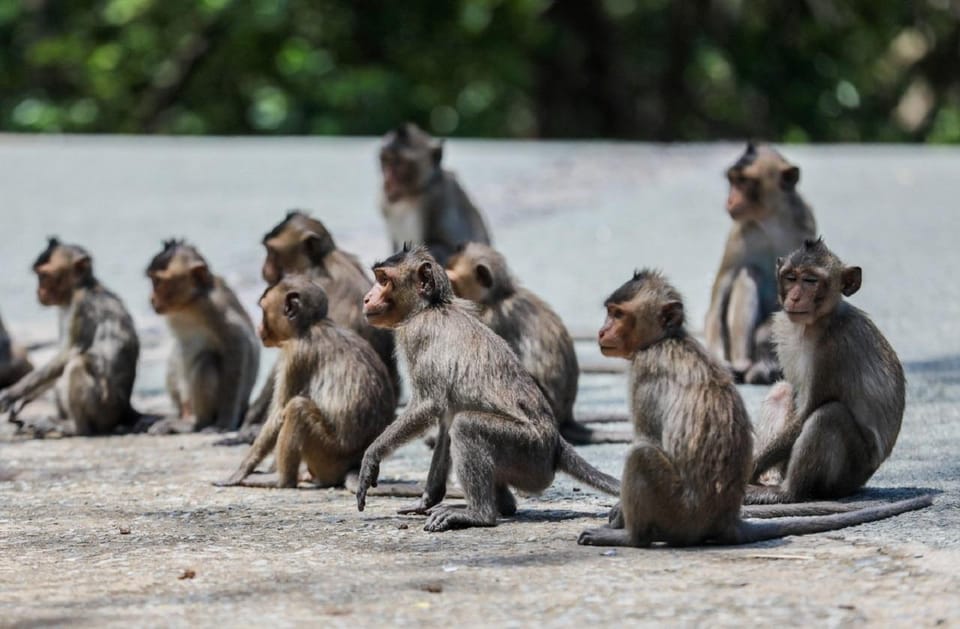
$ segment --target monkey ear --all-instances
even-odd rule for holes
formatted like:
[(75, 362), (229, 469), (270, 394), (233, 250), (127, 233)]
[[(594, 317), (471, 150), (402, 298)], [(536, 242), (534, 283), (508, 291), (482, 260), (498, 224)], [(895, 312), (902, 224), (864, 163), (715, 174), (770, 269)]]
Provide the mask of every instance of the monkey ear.
[(684, 319), (683, 303), (679, 301), (671, 301), (661, 306), (660, 319), (660, 323), (664, 330), (670, 330), (682, 327)]
[(432, 299), (437, 290), (437, 286), (432, 267), (432, 263), (428, 262), (422, 262), (418, 268), (416, 273), (417, 277), (417, 288), (418, 294), (428, 299)]
[(283, 312), (285, 317), (289, 320), (294, 320), (299, 316), (301, 309), (301, 297), (299, 292), (291, 291), (284, 296), (284, 308)]
[(483, 264), (477, 264), (475, 271), (476, 277), (482, 286), (487, 289), (491, 288), (493, 284), (493, 280), (492, 273), (489, 267)]
[(793, 191), (800, 178), (800, 169), (795, 166), (790, 166), (781, 170), (780, 179), (780, 187), (786, 191)]
[(432, 161), (435, 166), (439, 166), (442, 160), (443, 154), (444, 146), (443, 140), (436, 140), (430, 147), (430, 153)]
[(783, 266), (785, 261), (785, 257), (777, 257), (776, 261), (776, 265), (775, 267), (778, 272)]
[(855, 266), (853, 267), (845, 267), (841, 273), (841, 292), (848, 297), (853, 295), (860, 289), (862, 282), (862, 271), (861, 267)]
[(73, 262), (73, 268), (74, 274), (78, 277), (83, 277), (90, 273), (92, 265), (91, 260), (88, 256), (81, 256)]
[(206, 288), (212, 288), (214, 281), (213, 276), (207, 265), (201, 262), (195, 262), (189, 269), (190, 276), (195, 281), (197, 285)]

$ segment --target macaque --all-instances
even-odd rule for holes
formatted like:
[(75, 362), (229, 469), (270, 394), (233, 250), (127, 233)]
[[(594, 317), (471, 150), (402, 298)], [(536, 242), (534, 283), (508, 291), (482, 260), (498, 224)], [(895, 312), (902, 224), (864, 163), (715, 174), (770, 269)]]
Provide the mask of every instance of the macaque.
[(730, 187), (726, 207), (733, 221), (713, 288), (705, 329), (707, 347), (716, 356), (728, 364), (738, 382), (753, 384), (768, 384), (778, 379), (780, 374), (771, 338), (771, 317), (777, 309), (777, 283), (774, 271), (776, 259), (799, 247), (804, 240), (815, 237), (816, 225), (812, 211), (797, 191), (800, 170), (767, 145), (748, 143), (746, 151), (727, 172)]
[(140, 414), (132, 408), (130, 401), (139, 355), (139, 342), (132, 319), (120, 299), (104, 287), (94, 275), (92, 258), (86, 250), (76, 245), (63, 244), (56, 238), (50, 238), (46, 248), (35, 261), (33, 268), (38, 280), (37, 298), (43, 306), (56, 306), (60, 311), (60, 349), (51, 361), (21, 378), (14, 384), (0, 391), (0, 412), (10, 411), (14, 417), (30, 402), (54, 386), (59, 416), (53, 420), (64, 434), (89, 435), (111, 434), (118, 429), (130, 429), (140, 420)]
[(460, 242), (477, 242), (490, 245), (490, 237), (482, 214), (472, 203), (453, 173), (442, 168), (443, 142), (433, 138), (413, 123), (405, 123), (383, 136), (379, 155), (381, 172), (383, 179), (381, 209), (386, 220), (394, 252), (405, 243), (425, 245), (439, 263), (444, 264)]
[[(397, 343), (409, 366), (412, 397), (404, 413), (379, 436), (364, 454), (356, 492), (359, 510), (364, 510), (368, 488), (377, 485), (381, 461), (397, 448), (437, 423), (439, 432), (423, 497), (400, 513), (428, 514), (424, 529), (433, 532), (473, 526), (495, 526), (498, 515), (509, 516), (517, 510), (511, 488), (530, 493), (540, 493), (550, 485), (558, 469), (599, 490), (614, 495), (620, 493), (618, 480), (593, 468), (559, 435), (549, 402), (506, 342), (476, 318), (469, 303), (456, 298), (444, 269), (423, 246), (411, 251), (405, 250), (374, 266), (375, 284), (364, 299), (364, 313), (373, 325), (396, 330)], [(466, 498), (466, 509), (440, 504), (446, 494), (448, 474), (453, 466)]]
[(153, 424), (148, 431), (154, 434), (180, 433), (214, 429), (220, 431), (235, 430), (239, 425), (255, 382), (259, 365), (259, 346), (252, 321), (233, 292), (222, 278), (212, 273), (207, 262), (196, 248), (181, 241), (170, 240), (163, 242), (163, 250), (152, 259), (146, 272), (152, 283), (151, 304), (154, 310), (165, 317), (176, 342), (168, 362), (166, 384), (177, 414)]
[(857, 293), (862, 283), (862, 268), (845, 265), (819, 239), (805, 241), (802, 246), (777, 262), (778, 295), (783, 310), (774, 316), (773, 335), (786, 380), (774, 386), (764, 404), (751, 479), (755, 482), (770, 469), (781, 472), (782, 483), (772, 486), (750, 485), (747, 495), (747, 503), (774, 503), (843, 498), (859, 490), (890, 454), (898, 437), (905, 406), (905, 379), (902, 366), (893, 348), (865, 313), (843, 299)]
[[(306, 274), (321, 286), (328, 296), (329, 318), (338, 325), (355, 331), (372, 346), (389, 371), (396, 396), (400, 394), (400, 378), (394, 351), (393, 335), (391, 331), (378, 329), (368, 324), (362, 313), (362, 298), (373, 283), (356, 257), (336, 247), (333, 237), (322, 223), (301, 211), (290, 211), (283, 220), (264, 236), (263, 243), (266, 254), (262, 269), (263, 279), (271, 286), (289, 274)], [(238, 441), (251, 442), (266, 419), (273, 394), (275, 371), (271, 371), (261, 391), (248, 411)]]
[(579, 369), (573, 341), (559, 316), (543, 301), (528, 289), (517, 285), (502, 255), (487, 245), (476, 243), (468, 243), (460, 246), (447, 262), (447, 275), (457, 296), (475, 302), (478, 306), (480, 319), (506, 341), (546, 396), (563, 438), (575, 444), (608, 443), (623, 443), (632, 441), (632, 435), (624, 431), (605, 431), (587, 427), (574, 419), (573, 408), (577, 393)]
[[(221, 485), (271, 486), (285, 488), (298, 487), (300, 462), (305, 461), (311, 483), (321, 486), (342, 486), (349, 472), (356, 472), (366, 448), (394, 418), (396, 403), (394, 392), (387, 369), (369, 344), (353, 331), (329, 320), (327, 296), (318, 283), (304, 275), (288, 275), (266, 290), (259, 301), (264, 315), (258, 332), (265, 347), (279, 347), (281, 353), (276, 366), (276, 380), (268, 419), (237, 471)], [(275, 482), (246, 481), (263, 458), (275, 450), (279, 479)]]
[(610, 526), (583, 531), (578, 541), (581, 545), (645, 547), (656, 541), (679, 546), (704, 544), (745, 544), (784, 536), (822, 532), (875, 520), (931, 505), (930, 495), (828, 515), (757, 520), (742, 520), (740, 511), (751, 469), (752, 430), (744, 404), (733, 383), (731, 374), (684, 329), (684, 306), (680, 295), (658, 272), (643, 269), (606, 299), (607, 318), (597, 338), (603, 355), (631, 360), (629, 394), (637, 437), (624, 465), (620, 505), (611, 514)]
[(12, 342), (0, 318), (0, 389), (12, 385), (34, 368), (28, 360), (26, 349)]

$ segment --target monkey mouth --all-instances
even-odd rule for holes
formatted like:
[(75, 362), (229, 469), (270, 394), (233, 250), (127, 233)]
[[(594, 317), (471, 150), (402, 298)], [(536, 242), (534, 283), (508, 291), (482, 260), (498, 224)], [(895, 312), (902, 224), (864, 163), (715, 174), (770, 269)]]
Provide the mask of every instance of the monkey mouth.
[(784, 312), (788, 315), (797, 315), (797, 316), (810, 314), (811, 311), (807, 310), (793, 310), (784, 308)]
[(373, 319), (381, 317), (387, 313), (391, 307), (388, 303), (375, 306), (364, 306), (363, 313), (369, 319)]

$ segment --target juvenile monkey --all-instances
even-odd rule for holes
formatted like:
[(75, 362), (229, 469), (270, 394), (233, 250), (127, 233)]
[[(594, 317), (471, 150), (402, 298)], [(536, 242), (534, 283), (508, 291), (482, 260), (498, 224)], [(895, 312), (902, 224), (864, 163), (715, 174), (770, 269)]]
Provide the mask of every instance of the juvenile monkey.
[(29, 372), (33, 368), (27, 357), (25, 349), (12, 342), (0, 317), (0, 389), (12, 385)]
[(486, 244), (468, 243), (460, 246), (447, 262), (447, 275), (457, 296), (478, 303), (481, 320), (506, 341), (546, 396), (563, 437), (574, 444), (623, 443), (632, 441), (632, 435), (624, 431), (607, 431), (592, 429), (574, 420), (573, 409), (578, 387), (579, 368), (572, 338), (558, 315), (543, 301), (532, 292), (516, 283), (503, 256)]
[(863, 276), (860, 267), (845, 266), (821, 240), (806, 240), (800, 248), (777, 261), (778, 294), (783, 310), (774, 316), (773, 334), (786, 381), (775, 386), (764, 403), (752, 477), (754, 483), (767, 469), (778, 468), (784, 476), (778, 486), (749, 486), (747, 503), (776, 503), (848, 496), (864, 485), (890, 454), (898, 437), (905, 405), (905, 380), (902, 366), (894, 350), (865, 313), (842, 299), (858, 292)]
[(683, 303), (677, 291), (656, 271), (639, 271), (606, 300), (607, 318), (598, 335), (602, 354), (631, 360), (630, 399), (637, 436), (624, 467), (619, 512), (612, 513), (611, 526), (583, 531), (579, 544), (610, 546), (646, 546), (656, 541), (674, 545), (692, 545), (704, 543), (743, 544), (779, 537), (826, 531), (886, 517), (932, 504), (928, 496), (831, 515), (758, 521), (742, 520), (739, 512), (750, 473), (752, 438), (749, 417), (728, 371), (685, 331)]
[[(263, 279), (271, 286), (289, 274), (306, 274), (319, 284), (328, 296), (329, 318), (338, 325), (355, 331), (372, 346), (389, 371), (396, 394), (400, 392), (400, 379), (394, 352), (394, 339), (391, 331), (376, 329), (367, 322), (362, 313), (362, 298), (373, 283), (356, 257), (336, 247), (333, 237), (322, 223), (301, 211), (295, 210), (288, 213), (284, 219), (265, 235), (262, 241), (266, 254), (262, 269)], [(245, 442), (251, 441), (266, 418), (273, 393), (275, 371), (271, 371), (263, 388), (251, 406), (243, 422), (244, 430), (239, 439)]]
[(488, 230), (480, 211), (475, 207), (458, 182), (454, 174), (442, 168), (443, 142), (433, 138), (413, 123), (405, 123), (383, 136), (379, 155), (381, 172), (383, 177), (381, 209), (386, 220), (394, 252), (407, 242), (417, 245), (425, 245), (438, 262), (444, 264), (460, 242), (491, 243)]
[[(404, 413), (364, 453), (357, 489), (358, 509), (363, 511), (368, 488), (377, 484), (380, 462), (398, 447), (437, 423), (440, 430), (423, 497), (401, 513), (428, 513), (425, 530), (433, 532), (472, 526), (494, 526), (498, 515), (512, 515), (517, 509), (510, 487), (537, 494), (549, 486), (558, 469), (597, 489), (615, 495), (620, 491), (617, 480), (593, 468), (560, 436), (547, 399), (505, 341), (475, 317), (468, 302), (456, 299), (444, 269), (423, 246), (412, 251), (403, 251), (374, 266), (375, 283), (364, 300), (364, 312), (374, 326), (396, 329), (398, 343), (409, 364), (412, 396)], [(448, 472), (452, 464), (467, 499), (465, 510), (439, 504), (445, 496)]]
[(243, 417), (259, 366), (259, 346), (252, 322), (236, 296), (221, 277), (213, 275), (206, 261), (196, 248), (176, 239), (163, 242), (163, 250), (152, 259), (146, 271), (152, 283), (151, 305), (157, 313), (165, 317), (175, 339), (175, 345), (168, 361), (166, 384), (177, 414), (154, 424), (149, 428), (152, 434), (182, 433), (214, 428), (221, 431), (235, 430)]
[(59, 307), (60, 311), (60, 349), (51, 361), (0, 392), (0, 412), (12, 410), (15, 415), (27, 404), (55, 384), (59, 419), (69, 420), (65, 430), (80, 435), (109, 434), (122, 425), (131, 426), (141, 417), (129, 404), (136, 372), (139, 343), (132, 319), (120, 300), (95, 278), (91, 255), (80, 246), (64, 244), (51, 237), (46, 248), (35, 261), (33, 269), (38, 279), (37, 298), (42, 305)]
[(815, 237), (816, 225), (812, 211), (797, 191), (800, 170), (767, 145), (748, 143), (745, 152), (727, 172), (730, 187), (726, 208), (734, 222), (730, 230), (720, 266), (714, 284), (705, 327), (706, 343), (711, 352), (729, 364), (737, 380), (752, 384), (767, 384), (777, 379), (780, 372), (771, 342), (771, 316), (777, 309), (777, 283), (774, 271), (776, 258), (796, 249), (806, 239)]
[(276, 487), (297, 487), (300, 461), (305, 462), (313, 482), (323, 486), (338, 486), (344, 483), (347, 473), (359, 466), (365, 449), (394, 418), (396, 402), (388, 372), (369, 344), (351, 330), (337, 325), (328, 318), (328, 298), (320, 285), (304, 275), (289, 275), (266, 290), (260, 300), (263, 316), (259, 333), (265, 347), (280, 347), (281, 353), (275, 370), (276, 378), (269, 418), (238, 469), (222, 486), (240, 485), (265, 486), (243, 481), (275, 447), (279, 478)]

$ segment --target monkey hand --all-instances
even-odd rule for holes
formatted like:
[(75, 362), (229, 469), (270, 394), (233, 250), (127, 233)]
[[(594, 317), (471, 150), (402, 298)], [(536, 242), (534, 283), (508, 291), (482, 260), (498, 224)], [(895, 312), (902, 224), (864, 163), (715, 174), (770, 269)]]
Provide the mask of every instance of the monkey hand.
[(358, 510), (362, 512), (364, 510), (367, 490), (371, 487), (376, 487), (379, 474), (380, 464), (365, 456), (362, 462), (358, 480), (358, 486), (356, 494)]
[(406, 515), (414, 514), (417, 515), (425, 515), (431, 507), (435, 506), (439, 501), (433, 500), (428, 493), (424, 493), (417, 501), (409, 504), (397, 510), (397, 514)]
[(214, 486), (221, 487), (227, 487), (240, 486), (247, 475), (243, 473), (243, 470), (239, 470), (224, 481), (216, 481), (212, 483)]

